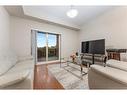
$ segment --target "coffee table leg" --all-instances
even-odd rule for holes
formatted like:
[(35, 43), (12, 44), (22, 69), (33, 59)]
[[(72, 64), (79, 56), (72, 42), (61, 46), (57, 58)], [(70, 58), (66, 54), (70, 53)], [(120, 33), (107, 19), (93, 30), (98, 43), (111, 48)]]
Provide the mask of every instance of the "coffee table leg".
[(83, 69), (81, 65), (81, 75), (83, 70)]
[(81, 72), (82, 76), (86, 75), (88, 73), (83, 71), (83, 66), (81, 65), (80, 64), (81, 68)]
[(67, 60), (67, 66), (69, 66), (69, 62)]

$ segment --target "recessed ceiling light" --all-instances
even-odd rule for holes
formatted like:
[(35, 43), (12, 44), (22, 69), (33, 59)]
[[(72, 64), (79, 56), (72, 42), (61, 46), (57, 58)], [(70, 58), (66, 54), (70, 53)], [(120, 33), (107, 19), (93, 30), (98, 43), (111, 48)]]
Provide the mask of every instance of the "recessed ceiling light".
[(77, 9), (69, 9), (71, 10), (67, 11), (67, 16), (71, 18), (75, 18), (78, 14), (78, 13)]

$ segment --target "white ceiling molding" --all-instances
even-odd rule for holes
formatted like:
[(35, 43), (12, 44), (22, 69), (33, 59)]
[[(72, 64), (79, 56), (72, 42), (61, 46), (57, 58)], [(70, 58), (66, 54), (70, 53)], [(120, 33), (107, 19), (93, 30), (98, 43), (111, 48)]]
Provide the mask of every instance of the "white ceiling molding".
[(7, 6), (5, 7), (10, 14), (16, 16), (25, 18), (41, 22), (45, 22), (51, 24), (59, 25), (60, 26), (74, 30), (79, 31), (82, 26), (91, 20), (96, 18), (97, 16), (101, 15), (107, 11), (111, 10), (111, 9), (115, 7), (107, 6), (74, 6), (72, 7), (78, 11), (78, 15), (74, 18), (70, 18), (66, 15), (67, 11), (71, 10), (70, 9), (70, 6)]
[[(31, 6), (32, 7), (28, 6), (23, 6), (23, 8), (24, 14), (30, 16), (45, 20), (50, 22), (57, 23), (58, 24), (67, 26), (72, 27), (78, 30), (80, 30), (80, 27), (79, 26), (74, 24), (62, 19), (63, 18), (59, 18), (51, 15), (45, 14), (42, 12), (44, 11), (40, 12), (42, 11), (37, 9), (39, 8), (34, 8)], [(56, 13), (60, 14), (59, 13), (59, 12), (56, 11)], [(66, 14), (66, 13), (65, 12), (65, 14)]]

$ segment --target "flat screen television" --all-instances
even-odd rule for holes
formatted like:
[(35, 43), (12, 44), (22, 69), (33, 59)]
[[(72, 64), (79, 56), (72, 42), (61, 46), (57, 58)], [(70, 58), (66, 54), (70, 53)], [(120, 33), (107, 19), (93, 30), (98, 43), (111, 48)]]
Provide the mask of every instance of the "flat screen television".
[(83, 53), (97, 54), (105, 54), (105, 39), (102, 39), (98, 40), (88, 41), (82, 42), (81, 51)]

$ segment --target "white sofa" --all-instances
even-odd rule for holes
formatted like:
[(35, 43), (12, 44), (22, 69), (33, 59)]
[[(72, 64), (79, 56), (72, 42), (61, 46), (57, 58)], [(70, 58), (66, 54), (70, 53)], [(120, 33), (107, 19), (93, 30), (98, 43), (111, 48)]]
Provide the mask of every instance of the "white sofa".
[(32, 57), (30, 56), (19, 57), (14, 54), (14, 52), (8, 51), (7, 50), (5, 54), (5, 51), (3, 54), (1, 51), (0, 58), (0, 89), (31, 89), (33, 88), (33, 84), (34, 68), (34, 62)]
[(108, 60), (106, 64), (106, 67), (99, 65), (96, 64), (91, 66), (90, 70), (88, 72), (88, 78), (89, 88), (92, 89), (127, 89), (127, 62), (119, 61), (111, 59), (112, 60)]

